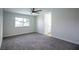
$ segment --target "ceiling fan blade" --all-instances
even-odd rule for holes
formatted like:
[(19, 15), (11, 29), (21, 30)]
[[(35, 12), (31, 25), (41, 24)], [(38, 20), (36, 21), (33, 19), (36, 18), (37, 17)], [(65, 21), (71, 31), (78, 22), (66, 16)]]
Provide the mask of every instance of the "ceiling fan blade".
[(38, 13), (43, 10), (35, 10), (35, 8), (30, 8), (31, 12), (31, 14), (34, 13)]
[(41, 11), (43, 10), (35, 10), (37, 11), (32, 11), (36, 13)]
[(43, 11), (41, 10), (35, 10), (38, 11)]

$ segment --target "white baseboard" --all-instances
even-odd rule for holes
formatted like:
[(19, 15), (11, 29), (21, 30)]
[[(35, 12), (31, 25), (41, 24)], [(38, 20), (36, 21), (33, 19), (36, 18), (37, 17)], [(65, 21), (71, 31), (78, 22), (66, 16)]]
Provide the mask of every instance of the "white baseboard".
[[(79, 43), (68, 40), (65, 39), (67, 38), (62, 38), (57, 36), (51, 35), (50, 37), (58, 38), (58, 39), (62, 40), (73, 43), (79, 45)], [(43, 33), (39, 33), (47, 36), (49, 36)]]
[(59, 37), (52, 35), (52, 37), (56, 38), (69, 42), (79, 45), (79, 43), (71, 41), (72, 40), (67, 40), (64, 38)]
[(28, 32), (30, 33), (26, 33), (18, 34), (14, 34), (5, 36), (2, 38), (8, 37), (20, 35), (27, 34), (36, 33), (34, 32)]

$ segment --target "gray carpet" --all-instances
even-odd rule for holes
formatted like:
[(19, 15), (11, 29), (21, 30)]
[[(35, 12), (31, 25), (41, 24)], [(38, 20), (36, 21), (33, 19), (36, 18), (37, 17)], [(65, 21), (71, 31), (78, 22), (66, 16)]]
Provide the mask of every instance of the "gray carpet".
[(30, 34), (26, 35), (28, 34), (15, 36), (4, 38), (4, 39), (2, 43), (2, 45), (1, 49), (4, 50), (78, 50), (79, 49), (79, 45), (78, 45), (68, 42), (55, 38), (46, 36), (38, 33), (33, 33), (31, 34)]

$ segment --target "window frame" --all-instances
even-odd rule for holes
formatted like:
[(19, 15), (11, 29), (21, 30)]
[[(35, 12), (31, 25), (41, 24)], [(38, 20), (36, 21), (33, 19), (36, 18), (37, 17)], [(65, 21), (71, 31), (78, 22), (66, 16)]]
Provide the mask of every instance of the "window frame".
[[(28, 18), (22, 17), (15, 17), (15, 23), (15, 27), (29, 27), (30, 25), (30, 19)], [(22, 25), (20, 26), (16, 24), (16, 22), (22, 23)], [(24, 19), (21, 21), (19, 21), (19, 18), (22, 19)], [(24, 21), (25, 18), (27, 20), (25, 21)], [(26, 22), (26, 25), (23, 24), (25, 24)]]

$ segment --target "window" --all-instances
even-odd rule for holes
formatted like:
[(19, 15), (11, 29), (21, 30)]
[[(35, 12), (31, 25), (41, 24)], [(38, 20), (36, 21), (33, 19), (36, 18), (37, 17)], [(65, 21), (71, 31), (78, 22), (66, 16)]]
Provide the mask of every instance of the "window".
[(21, 18), (15, 17), (15, 27), (20, 27), (29, 26), (30, 24), (29, 19), (25, 18)]

